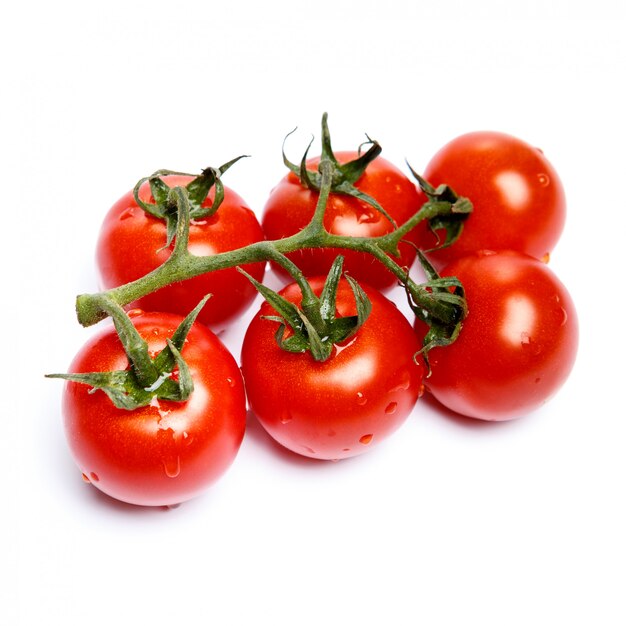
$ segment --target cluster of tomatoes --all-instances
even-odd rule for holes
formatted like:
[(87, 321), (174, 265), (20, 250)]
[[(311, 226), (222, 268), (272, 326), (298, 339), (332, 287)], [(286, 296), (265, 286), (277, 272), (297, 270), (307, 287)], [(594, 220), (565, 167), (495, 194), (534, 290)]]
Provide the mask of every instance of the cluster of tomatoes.
[[(310, 352), (284, 350), (285, 327), (272, 304), (265, 301), (246, 331), (239, 364), (216, 336), (250, 306), (257, 293), (253, 281), (233, 266), (177, 282), (133, 302), (127, 314), (153, 356), (163, 350), (186, 314), (208, 293), (212, 294), (187, 335), (181, 352), (194, 384), (192, 394), (183, 402), (155, 397), (146, 405), (130, 410), (116, 407), (106, 394), (74, 380), (65, 383), (64, 418), (70, 449), (85, 479), (115, 498), (140, 505), (173, 505), (197, 495), (221, 475), (234, 460), (244, 435), (247, 406), (273, 438), (294, 452), (314, 458), (336, 460), (365, 452), (400, 427), (425, 389), (447, 407), (470, 418), (508, 420), (537, 408), (561, 386), (573, 366), (577, 345), (577, 321), (572, 299), (545, 262), (561, 234), (565, 217), (565, 198), (557, 173), (539, 150), (505, 134), (481, 132), (462, 136), (442, 148), (425, 169), (424, 178), (434, 187), (445, 183), (474, 204), (460, 237), (450, 246), (441, 246), (441, 233), (422, 221), (400, 245), (399, 266), (410, 268), (420, 248), (442, 277), (455, 276), (461, 281), (469, 312), (454, 343), (429, 350), (427, 363), (419, 355), (428, 326), (420, 319), (413, 323), (382, 293), (397, 286), (397, 279), (368, 253), (344, 249), (344, 271), (359, 283), (369, 305), (367, 319), (346, 339), (333, 345), (328, 359), (315, 361)], [(260, 221), (240, 196), (226, 186), (218, 211), (190, 222), (188, 250), (195, 255), (212, 255), (294, 235), (310, 223), (319, 195), (291, 172), (271, 192)], [(137, 280), (161, 265), (171, 253), (164, 221), (145, 211), (140, 204), (155, 201), (148, 182), (121, 198), (106, 215), (98, 242), (96, 263), (105, 289)], [(354, 184), (361, 194), (376, 199), (398, 226), (406, 222), (427, 200), (423, 191), (392, 164), (377, 156)], [(378, 237), (395, 229), (387, 217), (362, 198), (331, 192), (323, 217), (327, 232), (350, 237)], [(334, 304), (333, 321), (358, 316), (358, 295), (352, 283), (341, 277), (330, 300), (325, 292), (326, 276), (340, 250), (309, 247), (286, 255), (307, 275), (314, 294)], [(114, 327), (103, 330), (83, 347), (70, 367), (72, 372), (116, 371), (130, 368), (127, 356)], [(281, 290), (282, 299), (301, 307), (302, 290), (293, 282)], [(254, 262), (241, 266), (255, 281), (262, 282), (266, 263)], [(169, 187), (190, 185), (191, 177), (171, 174), (161, 179)], [(342, 163), (359, 157), (357, 153), (339, 152), (334, 156)], [(203, 206), (212, 206), (215, 190), (210, 191)], [(319, 160), (309, 159), (307, 166), (314, 170)]]

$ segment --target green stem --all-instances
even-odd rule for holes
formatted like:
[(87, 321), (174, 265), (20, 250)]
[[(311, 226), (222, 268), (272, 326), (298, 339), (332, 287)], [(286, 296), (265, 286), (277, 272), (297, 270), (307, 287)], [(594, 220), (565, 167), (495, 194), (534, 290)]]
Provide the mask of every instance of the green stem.
[[(315, 299), (301, 271), (290, 261), (281, 256), (298, 250), (322, 247), (357, 251), (373, 255), (407, 287), (415, 304), (425, 309), (433, 319), (445, 324), (458, 322), (458, 307), (434, 299), (427, 286), (417, 284), (409, 278), (407, 269), (398, 265), (389, 255), (397, 255), (398, 244), (405, 235), (420, 222), (446, 210), (441, 202), (434, 206), (426, 205), (400, 227), (385, 235), (370, 238), (342, 236), (331, 234), (324, 228), (323, 221), (325, 208), (330, 194), (335, 167), (330, 159), (324, 157), (320, 163), (321, 184), (318, 201), (313, 218), (307, 227), (292, 236), (278, 240), (257, 242), (241, 248), (209, 256), (198, 257), (190, 253), (187, 247), (189, 235), (189, 198), (187, 190), (181, 187), (174, 187), (170, 192), (170, 198), (178, 204), (178, 218), (174, 249), (170, 257), (160, 266), (148, 274), (134, 281), (104, 292), (108, 298), (122, 307), (174, 282), (178, 282), (206, 273), (247, 264), (272, 260), (282, 264), (300, 285), (303, 293), (303, 308)], [(101, 294), (83, 294), (76, 297), (77, 320), (84, 326), (90, 326), (105, 318), (110, 314), (102, 304)]]
[[(205, 257), (198, 257), (188, 253), (170, 257), (167, 261), (150, 273), (134, 281), (106, 291), (107, 296), (120, 305), (124, 306), (148, 294), (172, 283), (182, 281), (209, 272), (252, 263), (276, 260), (278, 253), (285, 254), (308, 248), (329, 247), (368, 253), (373, 255), (403, 283), (408, 283), (416, 303), (430, 311), (433, 316), (445, 323), (453, 322), (455, 315), (454, 308), (432, 302), (426, 289), (407, 278), (407, 270), (391, 259), (385, 251), (386, 247), (384, 238), (366, 238), (339, 236), (326, 233), (310, 235), (303, 230), (293, 236), (284, 239), (258, 242), (242, 248)], [(90, 326), (107, 317), (107, 313), (103, 311), (97, 294), (82, 294), (77, 297), (76, 306), (78, 321), (84, 326)]]
[(321, 181), (319, 195), (315, 211), (310, 223), (304, 230), (310, 235), (315, 235), (321, 233), (322, 231), (327, 232), (324, 227), (323, 222), (327, 204), (331, 191), (333, 180), (333, 176), (336, 167), (329, 158), (324, 158), (320, 161), (319, 168), (321, 176)]

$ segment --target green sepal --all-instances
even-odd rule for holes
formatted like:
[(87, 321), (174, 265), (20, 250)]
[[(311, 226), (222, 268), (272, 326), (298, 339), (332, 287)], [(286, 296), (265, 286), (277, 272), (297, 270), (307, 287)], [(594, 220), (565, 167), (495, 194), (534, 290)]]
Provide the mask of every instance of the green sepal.
[[(322, 119), (322, 151), (321, 158), (330, 160), (334, 167), (333, 181), (331, 187), (331, 193), (352, 196), (370, 205), (379, 212), (395, 227), (397, 226), (394, 220), (376, 199), (358, 189), (354, 185), (361, 177), (369, 164), (382, 153), (382, 148), (378, 142), (367, 137), (367, 141), (359, 147), (359, 157), (347, 163), (340, 164), (336, 158), (332, 149), (327, 120), (327, 113), (324, 113)], [(308, 144), (299, 166), (291, 162), (286, 156), (283, 143), (283, 162), (300, 180), (303, 185), (312, 190), (319, 192), (321, 188), (321, 175), (319, 171), (307, 169), (306, 164), (312, 141)], [(369, 145), (368, 150), (361, 155), (361, 149), (363, 145)], [(290, 136), (290, 132), (285, 139)]]
[(177, 364), (180, 370), (180, 361), (182, 358), (180, 355), (188, 335), (200, 312), (212, 295), (208, 293), (184, 319), (167, 342), (167, 347), (162, 350), (154, 359), (154, 364), (158, 371), (162, 372), (166, 371), (171, 372)]
[(280, 316), (281, 323), (288, 325), (294, 332), (300, 331), (303, 325), (300, 316), (299, 310), (297, 306), (257, 280), (240, 267), (237, 267), (238, 271), (248, 278), (248, 279), (270, 305)]
[(350, 276), (346, 275), (346, 278), (354, 294), (357, 308), (357, 314), (352, 334), (353, 334), (360, 328), (370, 315), (372, 309), (372, 305), (370, 300), (365, 292), (361, 287), (357, 281)]
[[(430, 229), (437, 238), (437, 246), (431, 250), (448, 247), (456, 241), (462, 234), (464, 223), (474, 208), (469, 199), (459, 195), (450, 187), (444, 184), (434, 187), (407, 164), (412, 174), (416, 179), (421, 189), (428, 198), (427, 202), (423, 205), (422, 210), (427, 211), (430, 216), (427, 219)], [(443, 242), (439, 234), (442, 230), (446, 233)]]
[[(151, 215), (166, 222), (167, 240), (164, 247), (171, 245), (177, 229), (178, 212), (176, 203), (171, 196), (171, 188), (161, 178), (165, 176), (172, 175), (194, 176), (193, 175), (171, 170), (162, 169), (155, 172), (150, 176), (145, 177), (138, 181), (133, 190), (133, 195), (136, 202), (142, 209)], [(185, 187), (190, 205), (189, 216), (191, 220), (199, 220), (213, 215), (219, 208), (224, 198), (224, 188), (221, 177), (230, 167), (246, 155), (241, 155), (216, 168), (210, 167), (203, 170), (200, 175), (194, 177)], [(139, 198), (139, 191), (144, 182), (148, 181), (155, 203), (145, 202)], [(216, 187), (213, 201), (210, 207), (202, 207), (212, 187)]]
[[(119, 305), (103, 297), (102, 306), (111, 316), (130, 363), (130, 368), (118, 371), (59, 374), (48, 374), (48, 378), (58, 378), (91, 386), (90, 394), (100, 389), (106, 394), (117, 408), (130, 410), (149, 405), (156, 399), (162, 399), (182, 402), (187, 400), (193, 391), (193, 380), (189, 367), (182, 357), (181, 352), (189, 332), (200, 311), (210, 296), (208, 294), (181, 323), (165, 347), (152, 359), (149, 354), (147, 343), (141, 337), (131, 320)], [(171, 375), (175, 368), (179, 369), (176, 379)]]
[[(253, 284), (278, 315), (264, 316), (264, 319), (280, 323), (275, 335), (278, 346), (289, 352), (298, 353), (309, 351), (316, 361), (325, 361), (332, 355), (334, 345), (342, 342), (354, 335), (367, 319), (371, 311), (371, 302), (365, 292), (352, 277), (345, 276), (354, 294), (357, 311), (355, 316), (336, 317), (336, 301), (337, 291), (342, 274), (343, 257), (338, 255), (332, 265), (319, 297), (313, 295), (305, 305), (303, 300), (303, 310), (279, 294), (257, 281), (243, 270), (238, 268)], [(284, 337), (288, 326), (292, 332), (288, 338)]]
[[(457, 277), (440, 277), (438, 273), (422, 252), (417, 250), (418, 258), (428, 281), (419, 286), (427, 296), (434, 301), (445, 302), (454, 307), (456, 314), (452, 322), (444, 323), (431, 317), (426, 309), (416, 303), (407, 287), (406, 291), (409, 305), (418, 319), (427, 324), (429, 329), (423, 340), (422, 347), (416, 356), (421, 355), (428, 369), (428, 375), (430, 375), (430, 365), (427, 353), (434, 347), (441, 347), (449, 345), (457, 339), (462, 327), (463, 322), (468, 312), (462, 283)], [(454, 292), (449, 290), (453, 288)]]
[(91, 386), (89, 393), (93, 393), (97, 390), (103, 390), (117, 408), (128, 410), (134, 410), (149, 403), (153, 396), (139, 388), (130, 371), (120, 370), (121, 371), (98, 372), (67, 374), (47, 374), (47, 378), (58, 378)]

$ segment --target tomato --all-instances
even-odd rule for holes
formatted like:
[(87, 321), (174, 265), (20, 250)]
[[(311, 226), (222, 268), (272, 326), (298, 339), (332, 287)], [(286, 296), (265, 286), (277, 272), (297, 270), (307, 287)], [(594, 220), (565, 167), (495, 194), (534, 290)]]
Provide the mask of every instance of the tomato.
[[(97, 264), (103, 287), (109, 289), (137, 279), (160, 266), (170, 256), (173, 245), (165, 248), (167, 238), (165, 221), (152, 216), (137, 205), (132, 192), (127, 192), (109, 211), (102, 226), (97, 244)], [(256, 296), (256, 289), (234, 267), (209, 273), (169, 285), (134, 302), (131, 306), (156, 311), (169, 312), (186, 315), (207, 292), (213, 294), (201, 312), (198, 319), (216, 331), (222, 330), (248, 307)], [(263, 239), (263, 233), (256, 217), (240, 196), (225, 186), (224, 201), (212, 216), (190, 223), (189, 250), (197, 256), (211, 255), (239, 248)], [(184, 185), (193, 179), (189, 176), (170, 175), (162, 178), (169, 186)], [(264, 262), (242, 266), (258, 280), (262, 280), (265, 267)], [(143, 202), (152, 202), (149, 183), (140, 187), (139, 196)], [(210, 206), (215, 193), (213, 188), (203, 206)]]
[[(426, 387), (438, 401), (455, 412), (474, 418), (497, 421), (518, 417), (536, 409), (549, 399), (565, 382), (574, 364), (578, 342), (578, 323), (574, 304), (567, 290), (551, 270), (541, 261), (514, 251), (481, 251), (462, 258), (450, 264), (441, 272), (441, 276), (457, 276), (463, 284), (469, 312), (457, 340), (449, 346), (433, 348), (428, 354), (432, 373), (426, 380)], [(416, 322), (419, 334), (426, 332), (421, 322)]]
[[(564, 226), (566, 210), (565, 194), (558, 174), (540, 150), (512, 136), (496, 132), (473, 132), (458, 137), (440, 149), (427, 165), (423, 177), (433, 186), (447, 184), (459, 195), (468, 197), (473, 205), (473, 211), (465, 222), (462, 234), (451, 246), (429, 253), (429, 259), (436, 267), (440, 267), (468, 253), (482, 249), (501, 250), (507, 249), (519, 251), (539, 259), (547, 258), (559, 239)], [(437, 245), (436, 236), (423, 224), (418, 227), (420, 249), (426, 250)]]
[[(410, 324), (394, 304), (377, 291), (365, 285), (360, 285), (372, 302), (371, 314), (354, 335), (336, 345), (330, 358), (321, 362), (314, 360), (310, 352), (294, 353), (282, 350), (277, 343), (275, 335), (280, 323), (264, 316), (276, 314), (265, 302), (248, 327), (242, 347), (242, 369), (250, 406), (260, 423), (276, 441), (296, 453), (313, 458), (335, 460), (361, 454), (382, 441), (403, 423), (413, 408), (421, 391), (423, 368), (412, 359), (421, 347)], [(355, 315), (356, 309), (353, 292), (345, 279), (340, 279), (336, 303), (337, 317)], [(294, 283), (279, 292), (284, 297), (300, 307), (301, 291)], [(322, 290), (323, 278), (313, 278), (309, 282), (317, 296)]]
[[(186, 402), (153, 399), (151, 405), (132, 410), (118, 409), (102, 390), (92, 392), (88, 385), (75, 382), (66, 382), (63, 399), (63, 410), (65, 429), (71, 453), (85, 478), (104, 493), (125, 502), (141, 505), (174, 505), (198, 495), (225, 472), (237, 454), (244, 434), (246, 410), (243, 382), (236, 362), (214, 333), (205, 326), (195, 323), (189, 332), (182, 354), (191, 371), (194, 389)], [(71, 372), (84, 372), (122, 370), (128, 367), (128, 359), (115, 330), (112, 326), (86, 342), (71, 364)], [(183, 318), (173, 314), (132, 312), (132, 321), (153, 354), (162, 350)]]
[[(294, 172), (289, 172), (272, 191), (265, 205), (262, 217), (262, 226), (267, 239), (280, 239), (297, 233), (309, 223), (314, 213), (319, 193), (304, 187)], [(380, 156), (368, 164), (366, 170), (354, 185), (357, 189), (375, 199), (395, 221), (399, 225), (407, 221), (424, 203), (425, 197), (401, 171)], [(351, 196), (331, 193), (327, 205), (323, 224), (331, 234), (359, 237), (377, 237), (391, 232), (394, 228), (391, 222), (373, 207), (364, 201)], [(361, 252), (342, 250), (341, 254), (345, 257), (344, 270), (360, 282), (366, 282), (379, 289), (386, 289), (397, 283), (397, 279), (372, 256)], [(297, 264), (306, 276), (326, 275), (339, 251), (331, 248), (303, 249), (286, 255)], [(409, 268), (416, 256), (413, 246), (403, 243), (398, 246), (401, 254), (398, 263)], [(338, 161), (343, 164), (358, 157), (356, 152), (345, 151), (334, 154)], [(319, 158), (307, 160), (307, 170), (317, 169)], [(285, 275), (281, 267), (276, 267), (279, 273)], [(411, 240), (414, 236), (410, 234), (405, 238)]]

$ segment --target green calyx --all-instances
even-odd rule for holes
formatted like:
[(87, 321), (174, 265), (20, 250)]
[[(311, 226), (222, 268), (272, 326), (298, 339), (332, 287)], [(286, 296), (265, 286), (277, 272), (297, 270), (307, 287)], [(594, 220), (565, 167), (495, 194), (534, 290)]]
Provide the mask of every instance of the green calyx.
[(150, 356), (147, 343), (141, 336), (124, 310), (106, 295), (101, 295), (99, 306), (112, 317), (112, 319), (129, 361), (130, 367), (125, 370), (102, 372), (60, 374), (48, 374), (48, 378), (59, 378), (92, 386), (92, 392), (98, 389), (104, 391), (117, 408), (130, 410), (149, 405), (156, 399), (172, 400), (181, 402), (187, 400), (193, 391), (193, 381), (188, 366), (181, 355), (182, 349), (191, 328), (200, 311), (210, 296), (206, 296), (181, 323), (167, 343), (166, 347), (154, 357)]
[(432, 301), (451, 307), (456, 313), (454, 319), (446, 322), (435, 319), (429, 314), (429, 307), (425, 306), (424, 302), (419, 303), (414, 299), (410, 290), (405, 287), (409, 305), (416, 317), (428, 325), (429, 329), (423, 340), (423, 346), (419, 352), (430, 370), (428, 359), (428, 353), (432, 348), (450, 345), (456, 340), (461, 330), (463, 321), (467, 315), (467, 305), (464, 295), (463, 284), (455, 277), (440, 277), (438, 273), (420, 250), (417, 250), (419, 260), (428, 280), (424, 285), (428, 287), (429, 296)]
[[(421, 176), (407, 163), (411, 172), (418, 182), (421, 189), (428, 198), (427, 202), (423, 205), (422, 210), (427, 214), (426, 218), (430, 228), (437, 238), (438, 242), (437, 249), (447, 247), (456, 241), (461, 235), (464, 223), (472, 211), (472, 203), (468, 198), (460, 196), (448, 185), (440, 185), (435, 188)], [(438, 231), (445, 230), (445, 238), (442, 243)]]
[[(167, 227), (167, 238), (166, 247), (170, 245), (176, 233), (178, 218), (178, 208), (177, 203), (171, 192), (172, 190), (163, 180), (163, 176), (174, 175), (191, 176), (185, 173), (162, 169), (138, 181), (133, 190), (134, 199), (141, 208), (154, 217), (165, 220)], [(233, 159), (217, 168), (210, 167), (203, 170), (201, 174), (193, 178), (185, 187), (189, 202), (189, 216), (191, 220), (200, 220), (211, 216), (217, 211), (224, 198), (224, 188), (221, 177), (231, 166), (245, 156), (243, 155)], [(145, 202), (139, 198), (139, 192), (140, 188), (147, 181), (149, 185), (155, 203)], [(215, 185), (215, 193), (213, 201), (210, 207), (203, 206), (210, 191)]]
[[(301, 307), (282, 302), (262, 285), (257, 286), (277, 312), (275, 319), (280, 321), (276, 340), (285, 349), (293, 352), (310, 351), (315, 359), (323, 361), (333, 353), (333, 344), (344, 341), (357, 331), (369, 313), (369, 302), (360, 287), (347, 275), (357, 303), (357, 316), (336, 319), (331, 286), (342, 275), (339, 265), (329, 274), (326, 291), (318, 299), (298, 268), (287, 258), (291, 253), (306, 249), (329, 248), (369, 254), (390, 271), (404, 288), (415, 315), (430, 327), (424, 344), (423, 355), (431, 348), (452, 343), (458, 334), (467, 311), (460, 282), (453, 278), (440, 278), (421, 252), (420, 259), (430, 281), (419, 284), (412, 279), (407, 268), (399, 265), (395, 258), (398, 246), (421, 221), (428, 220), (436, 230), (446, 229), (446, 246), (461, 233), (462, 224), (473, 207), (467, 199), (461, 198), (445, 185), (435, 188), (413, 172), (428, 198), (423, 207), (401, 225), (381, 236), (359, 237), (333, 234), (324, 228), (324, 219), (328, 198), (344, 179), (356, 181), (368, 163), (380, 153), (380, 147), (375, 141), (363, 156), (349, 164), (339, 164), (333, 154), (324, 113), (322, 122), (323, 152), (317, 172), (305, 170), (306, 157), (299, 168), (288, 163), (289, 168), (299, 174), (305, 169), (304, 179), (317, 190), (317, 206), (309, 224), (293, 235), (280, 239), (259, 241), (237, 249), (209, 255), (195, 255), (187, 248), (192, 220), (208, 215), (219, 201), (220, 176), (236, 159), (213, 171), (208, 170), (185, 186), (166, 187), (159, 177), (171, 172), (162, 170), (140, 181), (135, 189), (137, 194), (142, 182), (151, 181), (155, 187), (155, 205), (144, 205), (145, 210), (177, 214), (172, 226), (173, 250), (162, 265), (143, 277), (100, 294), (80, 294), (76, 300), (77, 317), (82, 326), (89, 326), (111, 315), (113, 303), (123, 307), (165, 286), (211, 272), (258, 262), (273, 261), (285, 267), (299, 285), (303, 294)], [(215, 201), (209, 209), (200, 207), (212, 183), (216, 185)], [(156, 384), (165, 389), (169, 386), (156, 375), (141, 388), (145, 390)]]
[[(344, 275), (354, 295), (357, 314), (352, 316), (336, 317), (336, 301), (337, 291), (342, 274), (343, 257), (339, 254), (332, 265), (319, 297), (314, 294), (307, 281), (300, 274), (294, 275), (302, 291), (302, 299), (301, 308), (256, 280), (239, 267), (239, 271), (246, 275), (269, 304), (274, 308), (278, 315), (264, 317), (280, 324), (276, 333), (276, 340), (281, 349), (295, 353), (301, 353), (309, 351), (316, 361), (323, 362), (330, 358), (333, 352), (333, 346), (342, 342), (353, 336), (366, 321), (371, 311), (371, 302), (363, 290), (351, 276)], [(288, 327), (291, 331), (290, 336), (284, 337)], [(285, 266), (290, 266), (288, 259), (283, 259)]]
[[(355, 184), (361, 177), (370, 163), (381, 154), (382, 148), (379, 143), (366, 135), (367, 139), (358, 149), (359, 157), (341, 165), (336, 158), (332, 149), (330, 134), (327, 121), (327, 113), (324, 113), (322, 119), (322, 147), (321, 160), (330, 160), (334, 166), (332, 183), (330, 189), (331, 193), (346, 195), (354, 197), (370, 205), (382, 214), (395, 227), (396, 223), (383, 207), (372, 197), (358, 189)], [(300, 165), (295, 164), (288, 160), (283, 149), (283, 162), (300, 180), (303, 185), (312, 190), (319, 192), (322, 184), (322, 172), (307, 169), (307, 160), (312, 141), (308, 146), (301, 160)], [(361, 154), (362, 146), (370, 146), (365, 153)]]

